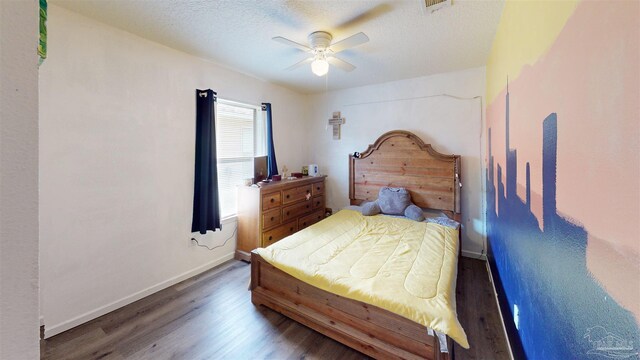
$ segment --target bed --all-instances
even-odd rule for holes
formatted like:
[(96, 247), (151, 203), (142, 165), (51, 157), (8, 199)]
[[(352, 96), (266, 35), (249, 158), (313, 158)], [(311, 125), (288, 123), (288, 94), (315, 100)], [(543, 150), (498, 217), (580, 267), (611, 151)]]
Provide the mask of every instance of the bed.
[[(390, 303), (389, 295), (380, 290), (381, 298), (377, 303), (370, 301), (373, 288), (349, 290), (348, 281), (357, 286), (361, 283), (346, 279), (335, 287), (322, 279), (304, 275), (313, 264), (300, 265), (298, 271), (293, 264), (288, 268), (280, 263), (271, 264), (267, 259), (274, 261), (268, 255), (274, 253), (289, 254), (285, 251), (308, 248), (305, 257), (318, 256), (334, 259), (329, 247), (352, 240), (354, 228), (363, 222), (385, 227), (385, 222), (402, 225), (401, 233), (414, 229), (439, 232), (442, 228), (418, 224), (412, 225), (409, 220), (398, 220), (392, 223), (381, 217), (364, 218), (352, 210), (343, 210), (331, 217), (280, 242), (279, 248), (258, 249), (251, 254), (251, 280), (252, 302), (256, 305), (263, 305), (283, 314), (323, 334), (374, 358), (435, 359), (452, 359), (452, 339), (436, 329), (446, 328), (458, 342), (466, 343), (466, 337), (456, 327), (432, 316), (421, 314), (410, 316), (396, 305)], [(404, 187), (410, 191), (413, 202), (420, 207), (440, 210), (452, 219), (460, 221), (460, 156), (440, 154), (409, 131), (396, 130), (382, 135), (362, 153), (349, 156), (349, 186), (350, 204), (356, 205), (375, 200), (381, 187)], [(442, 260), (430, 270), (439, 271), (437, 281), (437, 295), (453, 301), (453, 322), (457, 322), (455, 315), (455, 281), (459, 243), (459, 232), (455, 232), (456, 239), (443, 241)], [(317, 234), (317, 244), (301, 240), (305, 235)], [(370, 284), (375, 284), (376, 278), (398, 274), (378, 271)], [(435, 313), (450, 319), (450, 310), (436, 309)], [(358, 246), (368, 245), (366, 237)], [(413, 282), (422, 284), (422, 277)], [(344, 258), (350, 261), (348, 252)], [(363, 280), (362, 287), (369, 283)], [(368, 243), (378, 245), (374, 240)]]

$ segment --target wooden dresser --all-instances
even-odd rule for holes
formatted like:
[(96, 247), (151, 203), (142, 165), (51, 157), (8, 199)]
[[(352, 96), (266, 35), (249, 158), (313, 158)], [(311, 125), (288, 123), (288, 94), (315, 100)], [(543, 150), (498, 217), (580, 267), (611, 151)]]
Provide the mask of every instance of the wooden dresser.
[(257, 187), (253, 186), (238, 186), (238, 225), (236, 259), (250, 261), (250, 252), (256, 248), (270, 245), (285, 237), (290, 235), (323, 219), (325, 212), (325, 177), (305, 177), (293, 180), (285, 180), (274, 182)]

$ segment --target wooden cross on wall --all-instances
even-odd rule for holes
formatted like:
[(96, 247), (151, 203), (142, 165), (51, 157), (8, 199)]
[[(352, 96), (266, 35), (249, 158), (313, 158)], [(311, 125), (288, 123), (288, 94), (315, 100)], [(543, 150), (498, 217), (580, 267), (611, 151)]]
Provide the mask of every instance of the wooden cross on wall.
[(333, 139), (335, 140), (339, 140), (340, 138), (341, 125), (346, 123), (346, 119), (341, 117), (341, 114), (338, 110), (337, 112), (333, 112), (332, 116), (333, 117), (328, 120), (328, 124), (333, 126)]

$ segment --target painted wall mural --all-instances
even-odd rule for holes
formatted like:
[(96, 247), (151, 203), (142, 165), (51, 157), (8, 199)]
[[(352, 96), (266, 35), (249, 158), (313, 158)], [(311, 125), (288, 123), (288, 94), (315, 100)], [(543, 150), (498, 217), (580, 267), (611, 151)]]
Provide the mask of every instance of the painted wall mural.
[[(487, 196), (487, 230), (490, 262), (510, 335), (516, 339), (516, 353), (531, 359), (575, 359), (638, 358), (640, 344), (640, 76), (640, 5), (638, 1), (531, 2), (507, 1), (487, 68), (488, 121)], [(518, 308), (516, 321), (514, 306)]]

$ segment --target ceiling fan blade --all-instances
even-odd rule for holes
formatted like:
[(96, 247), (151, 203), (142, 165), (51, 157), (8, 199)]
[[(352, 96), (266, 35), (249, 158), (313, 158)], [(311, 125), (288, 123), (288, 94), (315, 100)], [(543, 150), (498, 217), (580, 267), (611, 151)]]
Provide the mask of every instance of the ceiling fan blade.
[(353, 71), (356, 67), (353, 65), (347, 62), (336, 57), (330, 56), (331, 57), (327, 57), (327, 59), (328, 63), (336, 67), (348, 72)]
[(352, 28), (359, 27), (363, 24), (381, 16), (393, 10), (393, 7), (389, 4), (383, 3), (361, 13), (356, 16), (344, 21), (336, 26), (335, 25), (335, 29), (338, 30), (345, 31)]
[(285, 38), (283, 37), (275, 37), (271, 40), (290, 46), (297, 48), (304, 51), (309, 52), (313, 50), (309, 47)]
[(309, 58), (304, 59), (285, 69), (286, 70), (293, 70), (307, 64), (311, 63), (314, 59), (313, 57), (309, 57)]
[(329, 48), (333, 53), (337, 53), (350, 48), (363, 44), (369, 41), (368, 36), (361, 32), (340, 41), (336, 43), (330, 45)]

